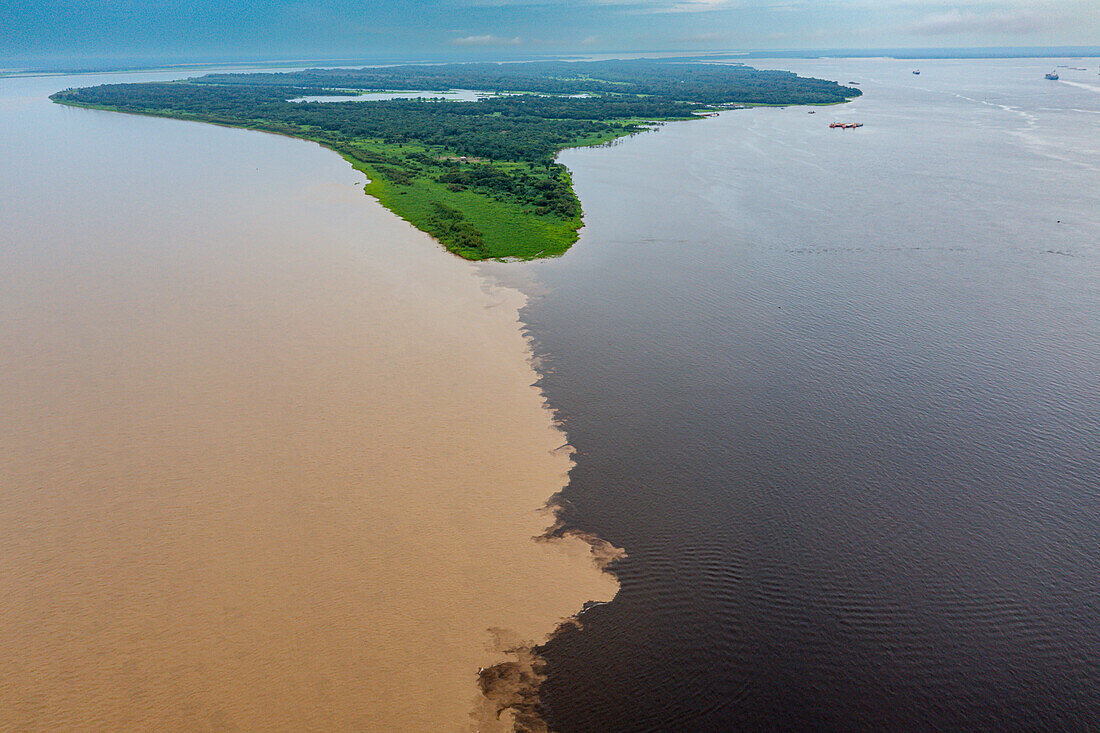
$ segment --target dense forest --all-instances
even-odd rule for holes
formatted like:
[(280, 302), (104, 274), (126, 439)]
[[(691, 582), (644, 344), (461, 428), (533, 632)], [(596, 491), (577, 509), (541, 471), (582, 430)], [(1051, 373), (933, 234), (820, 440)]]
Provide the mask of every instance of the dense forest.
[(605, 94), (642, 95), (701, 104), (817, 104), (843, 101), (860, 93), (830, 81), (800, 77), (787, 71), (759, 70), (738, 64), (711, 64), (639, 59), (591, 62), (481, 63), (477, 64), (413, 65), (351, 69), (319, 69), (275, 74), (214, 74), (195, 81), (199, 83), (283, 86), (316, 89), (417, 90), (473, 89), (496, 92), (523, 91), (552, 95)]
[[(283, 73), (214, 74), (178, 82), (116, 84), (62, 91), (51, 97), (59, 103), (198, 120), (265, 130), (314, 140), (336, 150), (371, 178), (367, 190), (394, 211), (441, 241), (450, 251), (470, 259), (513, 256), (532, 257), (560, 254), (571, 245), (581, 224), (580, 208), (566, 170), (553, 159), (565, 147), (605, 142), (646, 129), (645, 122), (690, 119), (710, 109), (753, 104), (819, 104), (843, 102), (860, 92), (828, 81), (798, 77), (790, 72), (760, 71), (745, 66), (636, 60), (632, 61), (422, 65), (353, 69), (320, 69)], [(424, 98), (365, 101), (293, 101), (298, 98), (396, 89), (425, 91)], [(454, 101), (432, 95), (454, 89), (474, 89), (497, 94), (474, 102)]]

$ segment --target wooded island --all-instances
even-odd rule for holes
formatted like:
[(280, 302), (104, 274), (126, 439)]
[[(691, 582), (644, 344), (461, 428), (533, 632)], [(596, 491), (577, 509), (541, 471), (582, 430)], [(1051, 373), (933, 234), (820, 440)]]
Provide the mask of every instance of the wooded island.
[[(860, 95), (860, 90), (783, 71), (763, 71), (740, 65), (648, 60), (623, 61), (416, 65), (353, 69), (315, 69), (283, 73), (214, 74), (182, 81), (118, 84), (60, 91), (50, 98), (63, 104), (202, 121), (267, 131), (313, 140), (336, 151), (371, 179), (365, 190), (392, 211), (439, 240), (451, 252), (467, 259), (559, 256), (574, 243), (583, 221), (567, 169), (554, 159), (563, 148), (603, 143), (647, 129), (647, 123), (698, 118), (701, 113), (738, 106), (839, 103)], [(424, 90), (422, 98), (361, 101), (293, 101), (303, 97), (345, 96), (391, 90)], [(475, 101), (452, 101), (439, 94), (456, 88), (491, 93)]]

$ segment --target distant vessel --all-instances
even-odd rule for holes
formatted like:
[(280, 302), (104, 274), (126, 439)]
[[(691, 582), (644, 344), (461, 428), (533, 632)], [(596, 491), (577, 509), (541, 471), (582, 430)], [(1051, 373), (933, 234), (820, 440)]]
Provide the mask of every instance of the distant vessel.
[(915, 75), (920, 75), (920, 73), (921, 73), (919, 69), (911, 71), (913, 72), (911, 73)]
[(811, 110), (807, 113), (810, 114), (815, 114), (816, 112), (815, 110)]
[(858, 128), (863, 126), (863, 123), (859, 122), (847, 123), (834, 122), (829, 125), (830, 128), (837, 129), (853, 129)]
[(1055, 71), (1045, 74), (1045, 78), (1049, 80), (1058, 80), (1059, 76), (1055, 69)]

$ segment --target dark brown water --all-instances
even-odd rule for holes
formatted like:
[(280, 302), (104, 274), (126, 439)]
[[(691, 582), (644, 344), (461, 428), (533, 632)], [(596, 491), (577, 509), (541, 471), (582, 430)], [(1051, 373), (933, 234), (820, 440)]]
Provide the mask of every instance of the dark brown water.
[[(544, 292), (524, 312), (542, 358), (543, 383), (579, 454), (563, 501), (569, 524), (604, 537), (630, 553), (616, 568), (623, 587), (615, 601), (586, 611), (583, 628), (565, 630), (546, 649), (552, 672), (543, 692), (549, 716), (560, 731), (784, 729), (1095, 729), (1100, 726), (1100, 118), (1100, 82), (1093, 73), (1065, 72), (1063, 84), (1043, 80), (1051, 61), (924, 62), (917, 78), (906, 61), (775, 63), (814, 76), (861, 82), (865, 97), (843, 108), (739, 110), (708, 121), (672, 125), (613, 147), (565, 153), (587, 215), (581, 240), (565, 258), (527, 268)], [(858, 131), (830, 130), (832, 120), (865, 122)]]

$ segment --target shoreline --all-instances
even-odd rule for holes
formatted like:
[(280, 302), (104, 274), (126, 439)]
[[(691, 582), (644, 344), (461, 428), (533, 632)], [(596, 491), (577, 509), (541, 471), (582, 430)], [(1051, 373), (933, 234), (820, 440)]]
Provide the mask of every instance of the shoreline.
[[(356, 159), (348, 150), (348, 144), (291, 130), (280, 130), (264, 124), (244, 124), (214, 120), (187, 113), (154, 110), (142, 111), (55, 98), (51, 96), (52, 103), (68, 107), (147, 117), (170, 119), (266, 133), (314, 143), (339, 155), (354, 169), (368, 176), (363, 192), (378, 202), (391, 213), (431, 237), (448, 253), (466, 260), (475, 261), (514, 259), (530, 260), (561, 256), (576, 242), (583, 224), (583, 210), (572, 219), (550, 222), (549, 226), (557, 231), (548, 240), (550, 247), (520, 255), (512, 254), (500, 256), (473, 257), (449, 247), (432, 229), (425, 219), (405, 207), (399, 196), (404, 191), (392, 192), (385, 179), (366, 162)], [(605, 145), (630, 136), (652, 131), (651, 126), (602, 136), (563, 146), (557, 153), (570, 149)], [(688, 121), (705, 118), (695, 115), (687, 117), (638, 122), (651, 125), (658, 123)], [(518, 210), (512, 213), (514, 227), (536, 217)], [(507, 204), (492, 202), (495, 208), (507, 210)], [(393, 147), (379, 143), (380, 148)]]
[[(245, 124), (207, 119), (199, 115), (178, 112), (142, 111), (55, 98), (51, 95), (51, 101), (61, 106), (145, 117), (153, 117), (212, 125), (225, 128), (249, 130), (313, 143), (340, 156), (355, 170), (366, 175), (368, 179), (363, 188), (365, 194), (379, 203), (392, 214), (433, 239), (442, 249), (459, 258), (471, 261), (483, 261), (536, 260), (562, 256), (578, 241), (580, 231), (584, 226), (582, 204), (577, 196), (578, 214), (574, 219), (560, 223), (566, 227), (556, 237), (558, 241), (552, 252), (544, 249), (520, 255), (490, 256), (480, 258), (470, 257), (451, 248), (425, 224), (423, 219), (403, 206), (399, 195), (404, 191), (393, 192), (383, 176), (377, 173), (370, 165), (336, 146), (341, 145), (347, 149), (347, 144), (289, 130), (278, 130), (264, 124)], [(804, 107), (833, 106), (847, 103), (852, 100), (842, 102), (767, 104), (737, 103), (681, 118), (642, 119), (626, 120), (641, 127), (613, 133), (564, 145), (557, 151), (558, 155), (568, 150), (609, 145), (636, 135), (652, 132), (669, 123), (705, 120), (724, 112), (761, 107)], [(572, 191), (571, 173), (567, 168), (564, 173)], [(501, 207), (501, 202), (494, 202), (494, 206)]]
[[(272, 132), (309, 140), (334, 150), (370, 179), (364, 190), (392, 212), (434, 238), (451, 253), (468, 260), (537, 259), (561, 255), (575, 243), (584, 224), (582, 208), (567, 171), (556, 160), (565, 149), (606, 144), (671, 122), (705, 119), (725, 109), (776, 103), (788, 106), (806, 103), (846, 101), (862, 93), (833, 81), (749, 68), (677, 64), (659, 65), (637, 60), (566, 66), (549, 61), (509, 76), (494, 66), (393, 67), (386, 70), (316, 70), (287, 75), (257, 74), (213, 74), (172, 83), (122, 84), (63, 89), (49, 96), (53, 102), (72, 106), (210, 123)], [(363, 103), (339, 102), (342, 93), (390, 88), (434, 90), (425, 96), (474, 89), (490, 97), (472, 105), (431, 97)], [(335, 104), (297, 99), (337, 99)]]

